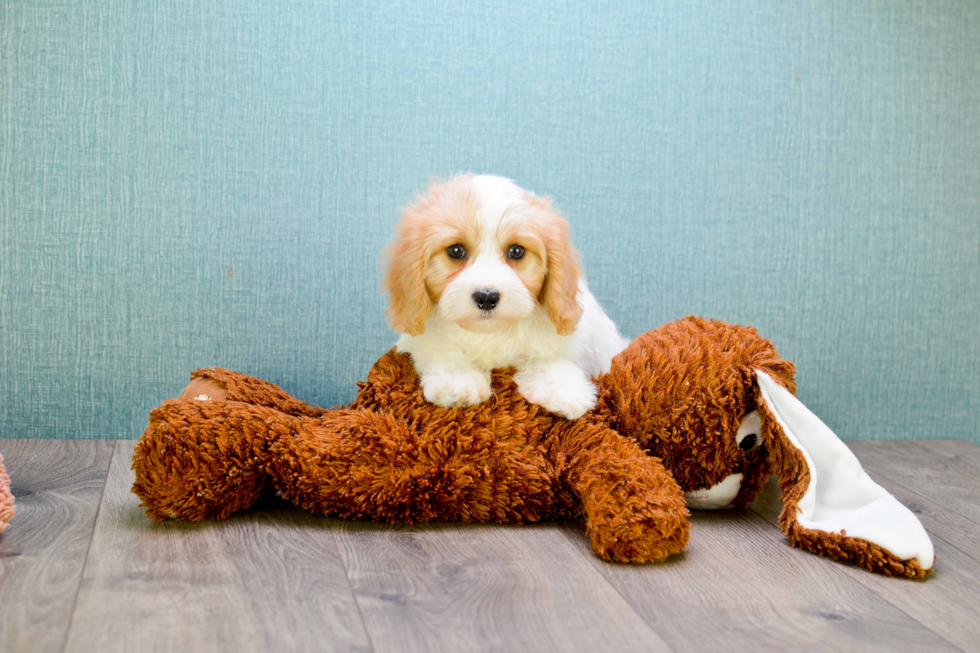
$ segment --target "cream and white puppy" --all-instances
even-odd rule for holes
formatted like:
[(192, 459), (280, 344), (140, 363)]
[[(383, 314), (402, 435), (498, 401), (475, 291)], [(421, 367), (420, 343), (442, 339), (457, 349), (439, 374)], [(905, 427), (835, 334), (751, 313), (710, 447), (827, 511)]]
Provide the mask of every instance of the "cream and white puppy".
[(567, 224), (548, 198), (537, 196), (500, 177), (463, 175), (444, 183), (435, 183), (412, 205), (405, 208), (389, 251), (384, 287), (390, 294), (389, 320), (400, 336), (396, 350), (411, 355), (426, 398), (439, 406), (475, 405), (491, 397), (490, 369), (515, 367), (517, 388), (527, 400), (572, 420), (595, 406), (597, 392), (590, 378), (610, 368), (611, 359), (628, 344), (585, 286), (569, 237)]

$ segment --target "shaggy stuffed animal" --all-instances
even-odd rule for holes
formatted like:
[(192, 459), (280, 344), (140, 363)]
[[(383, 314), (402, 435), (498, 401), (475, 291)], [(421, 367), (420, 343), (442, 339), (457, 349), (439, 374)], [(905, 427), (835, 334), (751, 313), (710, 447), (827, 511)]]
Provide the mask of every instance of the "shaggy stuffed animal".
[(933, 564), (932, 544), (915, 516), (867, 476), (847, 447), (794, 397), (793, 364), (781, 359), (773, 346), (752, 328), (688, 317), (642, 335), (613, 360), (611, 371), (598, 377), (599, 399), (595, 409), (578, 420), (568, 421), (522, 399), (507, 369), (493, 372), (491, 399), (474, 407), (440, 408), (424, 400), (410, 357), (390, 351), (376, 363), (350, 406), (328, 410), (308, 406), (267, 382), (217, 368), (196, 371), (180, 399), (167, 401), (155, 410), (134, 455), (135, 486), (148, 515), (155, 519), (222, 519), (249, 506), (271, 489), (308, 510), (347, 517), (402, 523), (448, 520), (471, 522), (530, 522), (582, 515), (594, 550), (605, 559), (627, 562), (658, 561), (685, 548), (689, 532), (687, 505), (697, 508), (741, 507), (753, 499), (770, 475), (778, 474), (784, 502), (780, 526), (795, 546), (888, 575), (924, 577)]
[(10, 483), (3, 464), (3, 459), (0, 455), (0, 532), (4, 531), (15, 512), (14, 498), (10, 488)]

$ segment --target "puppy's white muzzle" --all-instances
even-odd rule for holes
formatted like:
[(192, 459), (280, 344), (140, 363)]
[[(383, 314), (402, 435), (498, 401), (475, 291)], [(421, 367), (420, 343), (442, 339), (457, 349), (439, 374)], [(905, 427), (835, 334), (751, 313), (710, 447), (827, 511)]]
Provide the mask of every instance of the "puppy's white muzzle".
[(709, 488), (696, 490), (684, 493), (686, 504), (689, 508), (700, 510), (710, 510), (721, 509), (729, 507), (739, 493), (744, 476), (740, 473), (730, 475), (720, 482)]
[[(446, 319), (454, 322), (467, 330), (486, 333), (505, 327), (532, 314), (537, 304), (515, 272), (498, 257), (487, 254), (482, 254), (446, 286), (438, 303), (438, 312)], [(485, 301), (493, 295), (495, 299), (492, 304)]]

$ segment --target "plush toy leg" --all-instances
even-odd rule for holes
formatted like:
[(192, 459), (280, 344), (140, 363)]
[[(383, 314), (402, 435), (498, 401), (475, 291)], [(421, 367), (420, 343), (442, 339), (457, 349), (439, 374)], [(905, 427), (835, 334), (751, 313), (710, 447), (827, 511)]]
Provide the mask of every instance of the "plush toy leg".
[(0, 455), (0, 533), (4, 530), (15, 513), (14, 498), (10, 486), (10, 482), (3, 465), (3, 459)]
[(200, 397), (216, 401), (234, 401), (273, 408), (289, 415), (315, 417), (321, 416), (327, 410), (311, 406), (289, 395), (276, 385), (247, 375), (216, 367), (195, 370), (191, 375), (192, 380), (180, 395), (181, 399), (192, 399)]
[(341, 516), (399, 523), (445, 521), (522, 523), (575, 514), (575, 508), (568, 493), (561, 493), (560, 483), (539, 447), (497, 436), (492, 428), (480, 429), (462, 418), (409, 424), (384, 410), (337, 409), (310, 423), (310, 428), (292, 438), (280, 438), (270, 446), (269, 470), (282, 496), (311, 511)]
[(681, 489), (659, 459), (648, 455), (634, 442), (605, 427), (581, 420), (570, 422), (560, 437), (565, 443), (561, 450), (575, 452), (567, 462), (567, 480), (581, 500), (585, 514), (587, 534), (595, 551), (604, 558), (619, 562), (648, 562), (661, 560), (682, 550), (688, 542), (689, 532), (688, 512)]
[(520, 523), (574, 515), (577, 508), (538, 446), (519, 440), (498, 438), (492, 428), (476, 429), (460, 420), (446, 420), (433, 424), (409, 424), (385, 411), (339, 408), (318, 419), (289, 416), (275, 409), (232, 401), (170, 400), (151, 412), (150, 423), (134, 452), (135, 488), (150, 518), (187, 520), (222, 519), (255, 503), (266, 490), (277, 489), (287, 499), (311, 511), (351, 518), (366, 518), (392, 522), (451, 521)]
[(194, 400), (169, 400), (151, 412), (149, 424), (135, 449), (133, 462), (136, 478), (133, 490), (141, 499), (147, 515), (156, 520), (173, 519), (191, 521), (224, 518), (255, 503), (272, 485), (264, 467), (270, 441), (293, 434), (302, 429), (303, 418), (291, 417), (276, 410), (237, 402)]

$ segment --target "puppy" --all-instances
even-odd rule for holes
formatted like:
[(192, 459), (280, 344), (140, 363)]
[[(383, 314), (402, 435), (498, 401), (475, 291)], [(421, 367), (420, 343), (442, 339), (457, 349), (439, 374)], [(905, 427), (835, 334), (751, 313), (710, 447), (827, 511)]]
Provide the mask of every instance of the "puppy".
[(572, 420), (594, 407), (597, 395), (591, 377), (610, 368), (611, 359), (628, 344), (585, 286), (569, 236), (567, 224), (548, 198), (537, 196), (500, 177), (463, 175), (444, 183), (435, 183), (404, 210), (388, 255), (388, 267), (382, 286), (390, 294), (389, 321), (400, 334), (396, 350), (411, 355), (426, 399), (439, 406), (465, 406), (479, 404), (491, 396), (490, 369), (514, 366), (517, 388), (528, 401)]

